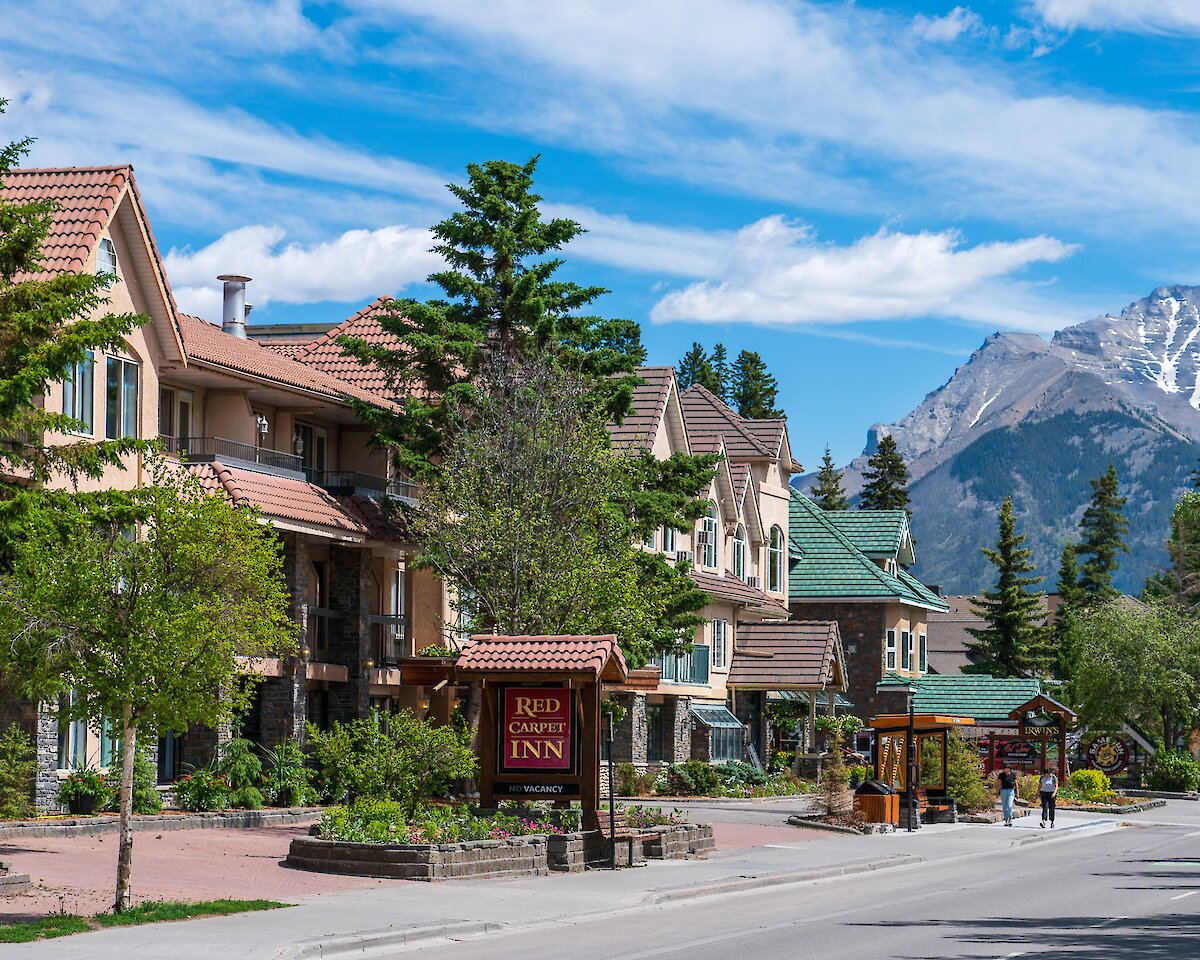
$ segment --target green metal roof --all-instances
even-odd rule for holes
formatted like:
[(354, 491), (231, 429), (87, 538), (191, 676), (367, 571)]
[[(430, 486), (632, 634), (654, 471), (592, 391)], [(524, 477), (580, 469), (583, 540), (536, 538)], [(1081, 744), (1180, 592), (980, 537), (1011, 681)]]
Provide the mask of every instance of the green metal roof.
[(903, 677), (895, 674), (886, 674), (881, 684), (912, 684), (915, 688), (913, 709), (915, 713), (973, 717), (978, 722), (1007, 721), (1012, 711), (1041, 693), (1041, 682), (1035, 678), (997, 678), (986, 675), (928, 675), (918, 678)]
[(897, 556), (905, 545), (908, 521), (906, 512), (901, 509), (891, 510), (843, 510), (826, 512), (826, 518), (860, 550), (871, 557)]
[(947, 611), (948, 605), (902, 569), (895, 576), (884, 570), (851, 541), (818, 505), (793, 489), (789, 512), (789, 535), (791, 560), (789, 570), (789, 599), (794, 600), (833, 598), (891, 600), (932, 610)]
[[(808, 696), (806, 691), (782, 690), (780, 691), (769, 691), (767, 695), (768, 701), (794, 701), (806, 706), (808, 705)], [(835, 693), (835, 707), (841, 709), (853, 708), (854, 704), (840, 693)], [(825, 696), (820, 696), (817, 701), (818, 710), (827, 707), (827, 700)]]

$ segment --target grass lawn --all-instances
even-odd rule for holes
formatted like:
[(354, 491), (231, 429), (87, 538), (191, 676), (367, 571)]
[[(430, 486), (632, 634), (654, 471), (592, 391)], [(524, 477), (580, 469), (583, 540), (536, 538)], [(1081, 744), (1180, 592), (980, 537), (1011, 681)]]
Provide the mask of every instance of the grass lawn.
[(233, 900), (222, 899), (195, 903), (168, 901), (146, 902), (119, 914), (105, 913), (88, 918), (67, 914), (51, 916), (30, 922), (0, 926), (0, 943), (18, 943), (63, 936), (108, 927), (181, 920), (198, 917), (223, 915), (280, 908), (290, 905), (270, 900)]

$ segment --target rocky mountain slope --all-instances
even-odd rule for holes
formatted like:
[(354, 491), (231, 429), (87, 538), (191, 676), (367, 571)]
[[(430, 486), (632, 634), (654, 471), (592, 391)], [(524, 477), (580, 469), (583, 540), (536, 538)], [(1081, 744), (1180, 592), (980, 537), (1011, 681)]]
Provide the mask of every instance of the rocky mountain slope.
[(972, 593), (991, 582), (992, 569), (978, 548), (993, 541), (999, 500), (1012, 494), (1048, 589), (1052, 589), (1060, 546), (1073, 536), (1090, 492), (1088, 481), (1114, 462), (1129, 500), (1125, 511), (1131, 522), (1130, 553), (1123, 559), (1118, 586), (1134, 593), (1166, 557), (1163, 548), (1171, 507), (1195, 466), (1200, 445), (1200, 287), (1165, 287), (1130, 305), (1117, 316), (1103, 316), (1057, 332), (1049, 343), (1032, 334), (993, 334), (950, 379), (898, 423), (872, 426), (864, 454), (847, 466), (846, 485), (857, 493), (867, 458), (882, 434), (892, 434), (909, 465), (920, 576), (954, 593)]

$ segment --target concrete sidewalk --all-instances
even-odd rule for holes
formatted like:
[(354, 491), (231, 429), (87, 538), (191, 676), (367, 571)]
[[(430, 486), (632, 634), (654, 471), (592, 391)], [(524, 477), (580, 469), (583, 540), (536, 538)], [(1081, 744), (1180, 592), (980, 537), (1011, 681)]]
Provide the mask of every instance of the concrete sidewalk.
[(294, 958), (363, 955), (364, 949), (392, 949), (426, 938), (481, 935), (500, 927), (525, 926), (561, 919), (647, 908), (684, 899), (724, 895), (768, 885), (811, 882), (868, 870), (912, 870), (929, 863), (1011, 849), (1024, 843), (1058, 841), (1118, 828), (1117, 820), (1096, 815), (1062, 815), (1054, 831), (1038, 829), (1036, 821), (1011, 828), (995, 825), (934, 825), (915, 832), (873, 836), (823, 835), (817, 840), (795, 827), (794, 841), (712, 855), (708, 860), (654, 862), (642, 868), (502, 881), (415, 883), (351, 890), (300, 899), (295, 907), (262, 913), (100, 931), (40, 943), (0, 947), (0, 956), (93, 960), (137, 958), (184, 960)]

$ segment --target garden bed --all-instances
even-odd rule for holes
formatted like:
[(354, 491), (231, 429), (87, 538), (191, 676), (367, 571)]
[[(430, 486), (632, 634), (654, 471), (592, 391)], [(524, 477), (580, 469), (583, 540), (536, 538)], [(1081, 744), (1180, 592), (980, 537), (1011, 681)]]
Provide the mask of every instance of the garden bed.
[(549, 872), (547, 837), (543, 835), (530, 835), (496, 840), (477, 840), (458, 843), (408, 844), (359, 843), (301, 837), (292, 840), (286, 863), (290, 866), (306, 870), (373, 877), (430, 881), (449, 879), (490, 879), (508, 877), (541, 876)]
[[(235, 810), (194, 813), (180, 811), (145, 815), (134, 815), (131, 819), (133, 831), (153, 830), (159, 832), (174, 830), (226, 828), (245, 828), (312, 821), (322, 813), (323, 807), (303, 807), (299, 808), (271, 808), (255, 810)], [(0, 841), (6, 840), (70, 836), (86, 836), (119, 832), (119, 818), (117, 814), (105, 813), (86, 817), (59, 817), (20, 821), (0, 821)]]

